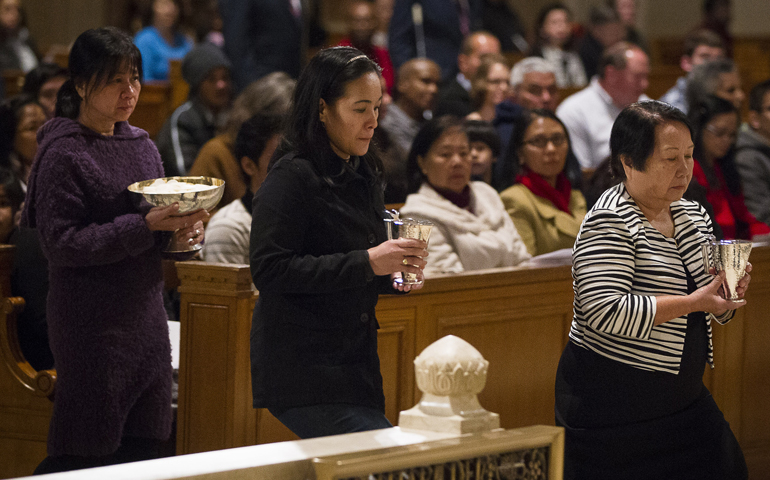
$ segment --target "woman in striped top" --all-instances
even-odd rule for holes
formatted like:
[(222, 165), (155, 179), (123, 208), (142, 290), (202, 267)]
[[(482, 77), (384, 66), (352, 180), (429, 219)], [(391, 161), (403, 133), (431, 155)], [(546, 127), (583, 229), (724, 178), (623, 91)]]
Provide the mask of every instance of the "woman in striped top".
[[(725, 324), (742, 304), (725, 300), (720, 289), (723, 273), (715, 278), (705, 272), (699, 249), (712, 230), (710, 218), (699, 204), (682, 199), (693, 173), (692, 132), (686, 117), (679, 110), (657, 101), (634, 103), (622, 111), (611, 130), (611, 168), (622, 183), (606, 191), (586, 216), (573, 250), (574, 314), (569, 341), (558, 366), (556, 386), (556, 422), (566, 428), (565, 479), (619, 479), (650, 478), (747, 479), (746, 465), (739, 445), (702, 380), (706, 362), (712, 365), (711, 318)], [(740, 281), (739, 294), (744, 295), (750, 279), (748, 274)]]

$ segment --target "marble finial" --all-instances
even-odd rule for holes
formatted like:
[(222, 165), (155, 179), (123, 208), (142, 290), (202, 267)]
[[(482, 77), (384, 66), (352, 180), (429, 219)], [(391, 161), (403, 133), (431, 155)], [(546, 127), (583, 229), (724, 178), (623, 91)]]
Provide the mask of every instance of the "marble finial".
[(483, 431), (499, 428), (499, 416), (482, 408), (476, 396), (484, 389), (489, 364), (473, 346), (459, 337), (448, 335), (438, 340), (426, 348), (415, 360), (415, 374), (418, 387), (423, 394), (420, 403), (411, 409), (400, 413), (399, 427), (406, 428), (457, 433), (467, 433)]

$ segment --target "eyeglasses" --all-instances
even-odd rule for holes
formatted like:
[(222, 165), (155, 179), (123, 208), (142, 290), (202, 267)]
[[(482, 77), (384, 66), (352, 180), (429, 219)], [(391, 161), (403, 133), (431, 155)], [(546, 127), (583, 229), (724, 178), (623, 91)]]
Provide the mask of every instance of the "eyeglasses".
[(556, 85), (544, 87), (539, 85), (534, 84), (530, 84), (523, 89), (530, 94), (537, 97), (542, 97), (544, 93), (548, 93), (552, 97), (556, 96), (558, 92)]
[(548, 143), (552, 143), (555, 147), (559, 147), (565, 144), (567, 140), (566, 135), (560, 133), (549, 136), (539, 135), (534, 137), (523, 142), (536, 148), (543, 149), (547, 147)]

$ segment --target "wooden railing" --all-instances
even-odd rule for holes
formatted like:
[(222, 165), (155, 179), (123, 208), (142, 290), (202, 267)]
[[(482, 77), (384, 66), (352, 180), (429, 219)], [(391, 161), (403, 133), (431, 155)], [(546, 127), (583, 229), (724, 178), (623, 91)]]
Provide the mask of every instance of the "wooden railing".
[[(487, 386), (478, 399), (486, 409), (500, 414), (501, 426), (508, 429), (537, 424), (553, 425), (555, 372), (566, 341), (572, 316), (572, 278), (569, 264), (556, 264), (476, 272), (428, 279), (423, 289), (405, 296), (382, 296), (376, 310), (380, 324), (379, 347), (388, 418), (395, 423), (399, 411), (412, 407), (419, 399), (415, 385), (412, 361), (427, 345), (449, 333), (458, 336), (475, 346), (490, 363)], [(265, 410), (251, 410), (249, 335), (252, 310), (257, 296), (251, 283), (248, 266), (188, 262), (177, 264), (180, 281), (182, 329), (177, 450), (179, 454), (287, 440), (296, 438)], [(766, 322), (766, 312), (770, 310), (770, 246), (757, 246), (751, 254), (754, 270), (746, 304), (728, 326), (714, 325), (715, 370), (707, 369), (704, 380), (740, 440), (752, 472), (770, 472), (770, 382), (765, 381), (770, 375), (770, 322)]]
[[(572, 314), (572, 282), (569, 264), (538, 265), (430, 278), (423, 289), (405, 296), (382, 296), (376, 310), (381, 327), (378, 337), (387, 415), (395, 424), (398, 412), (412, 407), (420, 398), (414, 382), (413, 358), (429, 344), (447, 334), (454, 334), (473, 344), (490, 363), (486, 387), (478, 399), (487, 410), (499, 413), (502, 427), (508, 429), (540, 424), (553, 425), (555, 371), (562, 350), (566, 343)], [(252, 309), (257, 298), (247, 266), (183, 262), (177, 264), (181, 296), (181, 349), (177, 451), (182, 454), (296, 439), (266, 411), (251, 409), (249, 335)], [(753, 480), (770, 471), (770, 381), (770, 323), (766, 319), (770, 306), (770, 246), (756, 246), (750, 257), (754, 268), (746, 305), (727, 326), (714, 325), (715, 370), (707, 369), (704, 379), (743, 447)], [(0, 477), (27, 474), (45, 456), (45, 437), (52, 404), (47, 398), (37, 396), (11, 373), (14, 367), (4, 355), (5, 366), (0, 372)], [(0, 259), (9, 249), (0, 247)]]

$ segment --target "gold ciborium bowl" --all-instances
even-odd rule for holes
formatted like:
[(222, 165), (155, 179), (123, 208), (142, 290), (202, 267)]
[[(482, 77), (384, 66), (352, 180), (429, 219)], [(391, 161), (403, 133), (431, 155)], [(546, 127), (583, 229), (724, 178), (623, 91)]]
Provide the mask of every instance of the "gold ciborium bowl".
[(210, 210), (216, 206), (223, 196), (225, 181), (217, 178), (198, 176), (178, 176), (153, 179), (137, 182), (127, 187), (136, 205), (141, 211), (145, 211), (152, 207), (171, 205), (176, 202), (180, 203), (177, 215), (184, 215), (202, 209)]

